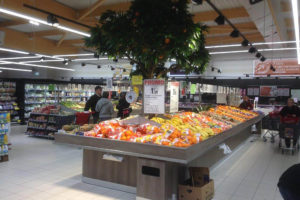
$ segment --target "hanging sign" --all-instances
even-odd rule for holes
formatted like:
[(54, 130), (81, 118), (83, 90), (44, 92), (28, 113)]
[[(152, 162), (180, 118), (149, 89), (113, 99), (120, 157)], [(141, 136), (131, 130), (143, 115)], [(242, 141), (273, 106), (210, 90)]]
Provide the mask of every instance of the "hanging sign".
[(133, 74), (132, 78), (131, 82), (132, 80), (132, 85), (142, 85), (143, 83), (143, 76), (139, 75), (134, 75)]
[(147, 114), (164, 114), (165, 112), (165, 80), (159, 79), (148, 79), (144, 80), (144, 113)]
[(190, 94), (195, 94), (196, 92), (196, 84), (191, 84), (190, 90)]
[(107, 78), (106, 81), (106, 86), (108, 90), (112, 90), (113, 88), (113, 83), (112, 78)]
[[(257, 76), (262, 76), (271, 75), (280, 76), (299, 75), (300, 73), (300, 65), (299, 65), (297, 60), (295, 59), (283, 59), (281, 60), (275, 59), (273, 60), (268, 60), (264, 62), (254, 61), (254, 75)], [(271, 66), (272, 64), (273, 68)]]
[(170, 82), (170, 113), (178, 112), (179, 102), (179, 82)]

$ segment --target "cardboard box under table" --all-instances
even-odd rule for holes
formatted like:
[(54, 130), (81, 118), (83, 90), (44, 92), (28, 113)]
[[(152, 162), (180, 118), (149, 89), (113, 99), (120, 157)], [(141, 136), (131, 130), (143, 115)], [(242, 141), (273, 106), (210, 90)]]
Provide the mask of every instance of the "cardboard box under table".
[[(123, 141), (63, 134), (55, 134), (55, 142), (83, 146), (83, 167), (82, 178), (83, 182), (110, 188), (137, 194), (136, 199), (141, 200), (151, 199), (154, 200), (167, 200), (178, 195), (178, 184), (186, 180), (186, 172), (188, 167), (210, 167), (225, 157), (223, 150), (219, 150), (219, 145), (225, 143), (232, 150), (248, 138), (251, 134), (251, 126), (255, 123), (260, 130), (262, 115), (247, 121), (202, 142), (186, 148), (172, 147), (159, 145), (138, 143)], [(143, 124), (143, 119), (139, 118), (138, 121)]]

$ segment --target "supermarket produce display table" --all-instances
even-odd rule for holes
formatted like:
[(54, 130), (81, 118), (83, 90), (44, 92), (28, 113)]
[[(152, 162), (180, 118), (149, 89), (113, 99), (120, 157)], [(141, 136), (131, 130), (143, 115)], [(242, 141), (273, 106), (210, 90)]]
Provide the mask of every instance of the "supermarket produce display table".
[(171, 199), (173, 195), (177, 195), (177, 189), (178, 183), (183, 181), (185, 178), (186, 167), (191, 166), (211, 167), (226, 156), (223, 151), (219, 149), (219, 145), (224, 143), (232, 150), (247, 139), (251, 134), (251, 128), (255, 123), (259, 133), (261, 130), (261, 121), (264, 115), (260, 115), (199, 143), (186, 148), (164, 146), (151, 144), (135, 143), (124, 141), (99, 138), (88, 137), (65, 134), (55, 134), (55, 141), (59, 143), (65, 143), (75, 145), (83, 146), (83, 180), (84, 182), (111, 188), (138, 194), (136, 199)]

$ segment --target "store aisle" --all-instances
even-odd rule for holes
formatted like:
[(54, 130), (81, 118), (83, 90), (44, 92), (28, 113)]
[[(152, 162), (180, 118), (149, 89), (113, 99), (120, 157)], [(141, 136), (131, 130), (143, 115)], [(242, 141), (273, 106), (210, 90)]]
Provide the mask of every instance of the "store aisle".
[(82, 158), (82, 150), (78, 148), (55, 144), (50, 140), (41, 139), (28, 137), (24, 135), (25, 127), (12, 127), (11, 140), (13, 145), (9, 155), (11, 161), (0, 163), (0, 200), (44, 200), (48, 199), (55, 200), (77, 200), (81, 199), (88, 200), (116, 200), (118, 199), (131, 200), (135, 199), (135, 195), (94, 186), (87, 184), (81, 183), (81, 174), (82, 166), (81, 162)]
[[(78, 148), (63, 145), (53, 144), (53, 141), (28, 137), (23, 134), (25, 127), (13, 127), (11, 138), (13, 145), (10, 154), (10, 162), (0, 163), (0, 194), (1, 200), (9, 199), (10, 200), (20, 199), (39, 200), (43, 199), (60, 200), (76, 199), (93, 200), (110, 200), (119, 199), (126, 200), (135, 199), (135, 195), (81, 183), (81, 167), (82, 151)], [(212, 178), (215, 179), (215, 187), (216, 189), (215, 200), (280, 200), (281, 198), (276, 186), (280, 174), (290, 166), (295, 163), (299, 162), (299, 155), (283, 155), (278, 151), (277, 146), (259, 141), (252, 143), (249, 141), (233, 154), (226, 160), (212, 170)]]

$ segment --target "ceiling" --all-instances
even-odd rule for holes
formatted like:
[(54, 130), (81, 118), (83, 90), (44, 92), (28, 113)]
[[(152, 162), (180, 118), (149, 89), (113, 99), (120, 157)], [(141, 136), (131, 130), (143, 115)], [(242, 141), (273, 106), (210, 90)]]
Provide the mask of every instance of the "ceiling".
[[(250, 42), (281, 41), (294, 40), (293, 18), (292, 17), (290, 0), (265, 0), (255, 5), (249, 5), (249, 0), (211, 0), (223, 13), (246, 37)], [(50, 55), (65, 54), (72, 54), (86, 51), (84, 45), (83, 36), (53, 27), (41, 24), (38, 26), (31, 24), (27, 20), (9, 15), (0, 12), (0, 29), (5, 35), (3, 47), (26, 51), (30, 53), (34, 53)], [(69, 20), (60, 19), (59, 23), (69, 28), (87, 33), (89, 29), (85, 26), (93, 26), (97, 24), (97, 20), (100, 15), (108, 9), (120, 11), (124, 11), (128, 9), (130, 5), (130, 0), (1, 0), (0, 7), (41, 19), (46, 19), (48, 14), (27, 7), (29, 6), (64, 17)], [(219, 26), (213, 20), (219, 15), (205, 2), (201, 5), (196, 5), (190, 2), (189, 9), (194, 15), (194, 21), (204, 23), (209, 26), (209, 32), (207, 35), (207, 45), (220, 45), (241, 43), (242, 37), (233, 38), (228, 35), (232, 32), (232, 28), (227, 24)], [(80, 24), (67, 21), (71, 20)], [(25, 3), (28, 6), (24, 7)], [(3, 54), (0, 55), (3, 59)]]

